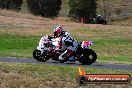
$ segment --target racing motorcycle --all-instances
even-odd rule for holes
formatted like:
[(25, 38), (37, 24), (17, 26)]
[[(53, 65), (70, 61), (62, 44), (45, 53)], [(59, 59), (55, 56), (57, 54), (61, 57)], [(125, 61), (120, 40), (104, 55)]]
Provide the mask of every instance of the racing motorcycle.
[[(65, 47), (61, 47), (63, 48), (60, 50), (56, 50), (58, 46), (59, 38), (54, 38), (50, 36), (51, 37), (47, 36), (43, 36), (40, 40), (39, 45), (33, 52), (33, 56), (35, 60), (36, 59), (38, 61), (42, 61), (44, 62), (50, 59), (57, 61), (60, 61), (58, 62), (62, 63), (70, 61), (67, 57), (65, 60), (60, 60), (58, 59), (61, 54), (65, 51)], [(89, 65), (95, 62), (97, 58), (97, 56), (95, 52), (94, 50), (93, 52), (93, 50), (89, 48), (92, 44), (93, 46), (93, 42), (91, 41), (82, 41), (84, 42), (80, 42), (79, 45), (79, 46), (74, 56), (75, 56), (76, 60), (77, 61), (78, 61), (84, 65)]]

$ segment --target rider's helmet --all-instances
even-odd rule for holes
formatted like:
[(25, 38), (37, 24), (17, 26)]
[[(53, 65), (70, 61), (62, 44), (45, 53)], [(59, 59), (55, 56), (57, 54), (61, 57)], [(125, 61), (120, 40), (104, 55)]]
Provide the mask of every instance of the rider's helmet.
[(97, 17), (101, 17), (101, 15), (97, 15)]
[(62, 27), (61, 26), (57, 26), (54, 30), (54, 37), (59, 37), (64, 34), (64, 31)]
[(96, 19), (97, 18), (98, 19), (102, 18), (101, 15), (97, 15)]

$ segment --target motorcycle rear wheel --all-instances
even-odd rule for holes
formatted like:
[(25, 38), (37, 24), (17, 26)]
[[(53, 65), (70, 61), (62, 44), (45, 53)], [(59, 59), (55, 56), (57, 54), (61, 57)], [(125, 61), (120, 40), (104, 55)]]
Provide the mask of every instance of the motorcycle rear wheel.
[(95, 62), (97, 58), (97, 54), (91, 49), (84, 49), (83, 52), (83, 54), (81, 59), (82, 60), (78, 61), (84, 65), (89, 65)]
[(49, 60), (50, 57), (45, 53), (42, 53), (41, 55), (41, 51), (37, 49), (36, 48), (33, 52), (33, 56), (35, 60), (36, 59), (37, 61), (41, 61), (44, 62), (48, 60)]

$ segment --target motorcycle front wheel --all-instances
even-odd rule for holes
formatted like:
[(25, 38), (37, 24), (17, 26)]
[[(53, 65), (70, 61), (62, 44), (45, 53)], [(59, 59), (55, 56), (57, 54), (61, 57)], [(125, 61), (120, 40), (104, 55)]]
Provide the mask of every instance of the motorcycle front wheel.
[(46, 54), (48, 53), (42, 53), (41, 55), (41, 51), (37, 49), (36, 48), (33, 52), (33, 55), (34, 59), (38, 60), (36, 61), (40, 61), (44, 62), (48, 60), (49, 60), (50, 57)]
[(83, 53), (80, 60), (78, 61), (84, 65), (89, 65), (95, 62), (97, 58), (97, 54), (91, 49), (85, 49), (84, 48)]

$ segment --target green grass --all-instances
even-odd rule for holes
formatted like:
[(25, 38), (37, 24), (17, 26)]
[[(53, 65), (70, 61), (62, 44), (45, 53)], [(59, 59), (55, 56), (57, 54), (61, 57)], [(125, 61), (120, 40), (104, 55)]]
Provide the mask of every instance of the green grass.
[(33, 57), (31, 56), (32, 54), (33, 49), (35, 49), (38, 44), (39, 38), (35, 39), (37, 38), (27, 37), (29, 38), (20, 38), (14, 37), (16, 38), (9, 37), (11, 38), (0, 38), (1, 44), (0, 42), (0, 47), (1, 51), (0, 49), (0, 55), (3, 56), (9, 56), (24, 57)]
[[(58, 66), (42, 64), (25, 64), (7, 63), (1, 63), (0, 61), (0, 87), (3, 88), (79, 88), (79, 86), (76, 82), (76, 77), (77, 77), (79, 73), (78, 72), (78, 67), (66, 66)], [(109, 70), (105, 70), (93, 68), (85, 68), (87, 74), (122, 74), (130, 74), (132, 77), (132, 73), (131, 71), (127, 71)], [(131, 88), (132, 86), (132, 84), (120, 84), (122, 85), (116, 84), (89, 84), (85, 86), (80, 87), (83, 88)]]
[(98, 61), (105, 62), (109, 63), (107, 62), (112, 63), (119, 63), (117, 64), (121, 63), (128, 64), (132, 64), (132, 57), (124, 56), (118, 56), (114, 55), (116, 56), (98, 56)]

